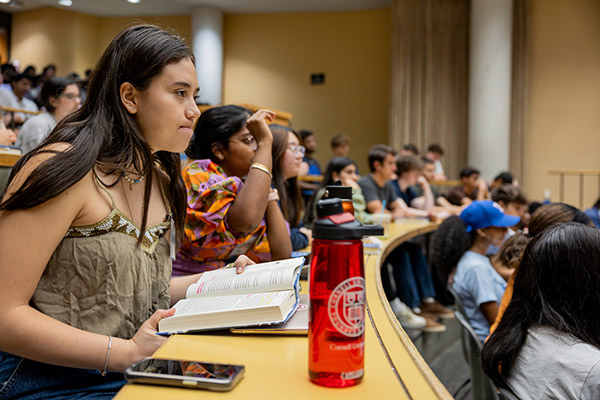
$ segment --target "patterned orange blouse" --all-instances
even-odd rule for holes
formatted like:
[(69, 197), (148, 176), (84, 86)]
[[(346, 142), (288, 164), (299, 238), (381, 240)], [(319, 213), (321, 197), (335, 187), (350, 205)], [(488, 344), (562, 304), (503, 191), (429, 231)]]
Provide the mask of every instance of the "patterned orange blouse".
[(194, 161), (184, 168), (182, 174), (187, 192), (187, 210), (184, 230), (185, 234), (176, 259), (173, 263), (173, 275), (187, 275), (221, 268), (233, 261), (240, 255), (244, 254), (257, 263), (272, 260), (266, 232), (266, 225), (264, 217), (255, 231), (248, 233), (237, 232), (229, 226), (227, 218), (229, 209), (243, 185), (242, 180), (238, 177), (228, 177), (220, 166), (208, 159)]

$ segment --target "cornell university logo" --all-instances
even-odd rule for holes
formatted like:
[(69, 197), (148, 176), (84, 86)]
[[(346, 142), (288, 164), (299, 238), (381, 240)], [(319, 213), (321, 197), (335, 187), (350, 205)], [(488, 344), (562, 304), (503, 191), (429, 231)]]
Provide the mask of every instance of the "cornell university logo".
[(365, 280), (361, 277), (354, 277), (345, 280), (339, 284), (337, 286), (330, 295), (328, 303), (328, 312), (329, 318), (336, 330), (346, 336), (351, 337), (357, 337), (363, 334), (364, 330), (365, 312)]

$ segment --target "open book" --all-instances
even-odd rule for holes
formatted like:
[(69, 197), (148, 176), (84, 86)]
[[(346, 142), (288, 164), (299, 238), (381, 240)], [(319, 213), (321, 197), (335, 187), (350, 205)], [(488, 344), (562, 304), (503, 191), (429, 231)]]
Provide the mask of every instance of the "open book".
[(184, 333), (183, 332), (282, 323), (290, 318), (298, 306), (300, 285), (299, 278), (304, 258), (294, 258), (247, 266), (243, 274), (236, 274), (236, 270), (227, 268), (204, 273), (199, 280), (188, 288), (185, 299), (181, 300), (174, 305), (176, 311), (174, 315), (159, 321), (159, 332), (163, 334)]

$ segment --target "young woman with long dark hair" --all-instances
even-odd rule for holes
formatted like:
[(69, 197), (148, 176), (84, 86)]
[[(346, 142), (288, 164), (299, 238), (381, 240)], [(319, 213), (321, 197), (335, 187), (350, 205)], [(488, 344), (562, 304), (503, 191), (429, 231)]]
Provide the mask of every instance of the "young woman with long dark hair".
[(54, 77), (45, 82), (41, 92), (41, 99), (46, 111), (30, 118), (23, 125), (19, 133), (15, 146), (20, 147), (23, 153), (27, 153), (37, 146), (53, 129), (59, 121), (72, 112), (76, 111), (81, 103), (81, 98), (79, 86), (74, 82), (67, 78), (59, 77)]
[[(0, 381), (0, 398), (93, 397), (112, 396), (124, 383), (121, 372), (134, 362), (152, 354), (166, 339), (156, 334), (158, 321), (174, 312), (166, 309), (185, 295), (185, 290), (198, 276), (171, 279), (170, 253), (174, 255), (182, 233), (185, 215), (185, 190), (180, 174), (179, 152), (185, 150), (193, 132), (193, 126), (200, 113), (195, 102), (198, 86), (193, 54), (180, 38), (157, 27), (144, 25), (125, 29), (108, 46), (92, 73), (87, 100), (79, 110), (62, 120), (40, 145), (17, 162), (9, 179), (9, 185), (0, 205)], [(250, 261), (244, 257), (236, 265), (240, 270)]]
[[(563, 203), (551, 203), (540, 206), (532, 215), (528, 227), (528, 234), (518, 233), (519, 237), (527, 237), (527, 240), (540, 234), (551, 226), (562, 223), (569, 222), (575, 222), (590, 226), (594, 225), (587, 215), (578, 209), (570, 205)], [(490, 328), (490, 333), (493, 333), (497, 327), (507, 307), (511, 300), (513, 290), (514, 280), (517, 274), (521, 259), (515, 260), (516, 267), (508, 280), (506, 288), (500, 304), (495, 321)], [(504, 243), (498, 252), (501, 253), (506, 249)], [(518, 257), (522, 257), (522, 253)]]
[(520, 399), (600, 399), (600, 320), (597, 315), (600, 302), (600, 272), (598, 264), (600, 257), (600, 230), (578, 223), (564, 223), (555, 226), (532, 239), (526, 248), (514, 284), (512, 300), (495, 332), (491, 335), (482, 351), (482, 367), (498, 386), (510, 388)]
[(277, 124), (273, 124), (269, 126), (273, 134), (273, 145), (272, 149), (273, 161), (273, 186), (278, 192), (280, 200), (279, 201), (283, 214), (290, 227), (290, 236), (293, 250), (299, 250), (308, 246), (311, 236), (311, 231), (303, 226), (301, 220), (304, 207), (297, 179), (305, 149), (300, 144), (300, 140), (298, 136), (291, 128)]
[(271, 189), (272, 151), (273, 136), (267, 124), (276, 114), (267, 110), (259, 110), (252, 117), (246, 109), (233, 105), (210, 108), (199, 118), (192, 141), (186, 153), (192, 160), (183, 170), (183, 176), (187, 191), (187, 209), (184, 235), (178, 256), (173, 265), (174, 274), (183, 275), (221, 268), (238, 255), (244, 254), (256, 262), (265, 262), (274, 259), (290, 258), (291, 245), (283, 215), (277, 203), (277, 191)]

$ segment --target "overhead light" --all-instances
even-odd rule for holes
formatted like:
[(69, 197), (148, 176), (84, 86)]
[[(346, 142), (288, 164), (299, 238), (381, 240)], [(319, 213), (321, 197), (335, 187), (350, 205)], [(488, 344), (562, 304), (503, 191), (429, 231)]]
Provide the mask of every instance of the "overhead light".
[(62, 6), (66, 6), (67, 7), (72, 6), (72, 0), (58, 0), (58, 4)]
[(0, 0), (0, 3), (6, 4), (10, 3), (11, 0)]
[(136, 4), (140, 3), (141, 0), (127, 0), (127, 2), (134, 4)]

